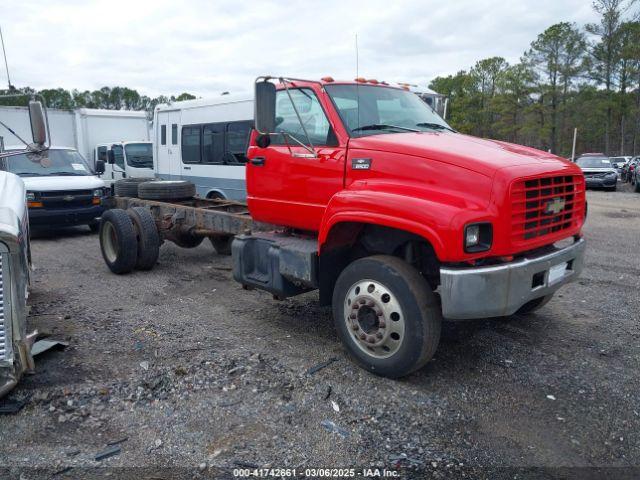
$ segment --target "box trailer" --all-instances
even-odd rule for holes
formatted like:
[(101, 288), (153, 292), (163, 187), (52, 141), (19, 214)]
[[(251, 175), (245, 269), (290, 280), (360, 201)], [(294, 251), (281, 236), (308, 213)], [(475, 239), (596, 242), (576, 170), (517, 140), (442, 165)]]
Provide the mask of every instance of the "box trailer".
[[(127, 141), (150, 141), (150, 124), (144, 111), (107, 110), (82, 108), (74, 110), (48, 109), (48, 114), (50, 137), (54, 139), (56, 145), (77, 149), (93, 168), (95, 165), (94, 153), (96, 145), (100, 144)], [(30, 138), (30, 127), (28, 109), (24, 107), (0, 107), (0, 120), (11, 127), (17, 135), (25, 139)], [(9, 132), (3, 131), (4, 145), (13, 145), (21, 143), (17, 137)]]

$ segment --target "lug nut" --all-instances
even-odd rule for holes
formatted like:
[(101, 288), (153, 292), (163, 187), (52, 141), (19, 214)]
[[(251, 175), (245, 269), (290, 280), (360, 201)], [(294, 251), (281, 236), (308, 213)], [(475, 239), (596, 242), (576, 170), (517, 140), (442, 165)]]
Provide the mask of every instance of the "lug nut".
[(361, 333), (359, 336), (359, 337), (361, 340), (365, 340), (367, 336), (366, 335), (365, 333)]
[(380, 320), (378, 323), (378, 327), (381, 328), (385, 328), (386, 326), (386, 322), (384, 320)]
[(377, 332), (376, 336), (378, 339), (382, 339), (383, 337), (383, 336), (382, 332)]
[(368, 342), (372, 344), (375, 343), (375, 337), (373, 336), (368, 336), (367, 339)]
[(359, 327), (357, 323), (353, 323), (352, 325), (352, 329), (355, 331), (356, 331), (360, 328)]

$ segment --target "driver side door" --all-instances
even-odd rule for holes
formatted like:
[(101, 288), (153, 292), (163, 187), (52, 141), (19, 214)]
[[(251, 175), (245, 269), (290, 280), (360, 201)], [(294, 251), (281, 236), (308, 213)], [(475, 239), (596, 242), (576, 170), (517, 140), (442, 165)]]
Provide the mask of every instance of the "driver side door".
[[(247, 200), (252, 215), (261, 221), (312, 231), (318, 231), (326, 207), (332, 196), (343, 188), (344, 175), (345, 147), (340, 145), (326, 113), (326, 109), (311, 88), (289, 88), (290, 98), (286, 90), (279, 90), (276, 95), (276, 130), (281, 135), (271, 135), (271, 145), (265, 148), (254, 146), (247, 167)], [(318, 157), (313, 159), (309, 151), (290, 138), (290, 135), (305, 144), (312, 143)], [(304, 124), (303, 128), (293, 107), (293, 100)]]

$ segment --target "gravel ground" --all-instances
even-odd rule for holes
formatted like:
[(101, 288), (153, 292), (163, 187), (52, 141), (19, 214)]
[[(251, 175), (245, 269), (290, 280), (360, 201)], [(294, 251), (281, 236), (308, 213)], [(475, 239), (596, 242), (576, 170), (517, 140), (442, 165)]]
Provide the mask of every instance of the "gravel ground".
[[(336, 337), (329, 310), (316, 306), (316, 293), (278, 302), (262, 291), (244, 291), (232, 280), (230, 258), (217, 256), (208, 242), (189, 251), (167, 244), (162, 247), (159, 265), (152, 271), (117, 277), (108, 271), (100, 255), (97, 236), (82, 228), (36, 234), (33, 239), (34, 283), (32, 287), (30, 327), (71, 344), (64, 351), (50, 351), (37, 357), (37, 372), (25, 378), (9, 399), (29, 399), (18, 414), (0, 416), (0, 478), (90, 478), (107, 475), (113, 478), (230, 478), (233, 468), (357, 467), (394, 469), (402, 478), (599, 478), (603, 476), (629, 478), (640, 475), (640, 327), (640, 263), (639, 246), (640, 196), (626, 187), (617, 192), (589, 192), (589, 218), (584, 232), (589, 243), (587, 265), (580, 280), (562, 289), (548, 305), (532, 316), (445, 323), (437, 356), (424, 369), (398, 382), (364, 373), (348, 360)], [(94, 456), (116, 441), (120, 449), (114, 456), (97, 462)]]

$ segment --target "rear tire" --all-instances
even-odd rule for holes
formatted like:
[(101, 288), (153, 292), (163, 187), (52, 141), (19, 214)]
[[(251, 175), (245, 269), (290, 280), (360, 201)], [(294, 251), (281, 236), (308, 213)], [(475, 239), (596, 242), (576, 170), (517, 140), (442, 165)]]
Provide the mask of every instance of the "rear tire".
[(157, 262), (159, 254), (160, 239), (154, 219), (149, 210), (143, 207), (134, 207), (128, 210), (129, 215), (135, 227), (137, 235), (137, 261), (135, 267), (140, 270), (149, 270), (153, 268)]
[(102, 254), (106, 264), (113, 273), (118, 274), (130, 273), (135, 267), (137, 259), (137, 241), (134, 226), (127, 212), (121, 209), (112, 209), (104, 212), (101, 219), (99, 236)]
[(433, 356), (439, 343), (442, 317), (436, 297), (425, 280), (417, 270), (399, 258), (383, 255), (377, 255), (356, 260), (344, 269), (337, 280), (333, 294), (333, 315), (338, 334), (352, 357), (364, 368), (378, 375), (393, 378), (402, 377), (424, 366)]
[(230, 235), (220, 235), (222, 236), (209, 237), (211, 243), (219, 255), (227, 255), (225, 256), (231, 255), (231, 246), (234, 236)]
[(553, 294), (552, 294), (532, 300), (523, 305), (516, 313), (518, 315), (526, 315), (534, 312), (538, 310), (544, 306), (553, 298)]
[(199, 236), (188, 233), (185, 233), (178, 236), (174, 239), (174, 243), (178, 246), (182, 248), (194, 248), (199, 246), (203, 242), (204, 238), (203, 236)]
[(150, 181), (140, 184), (138, 191), (138, 198), (152, 200), (185, 200), (194, 197), (196, 193), (195, 185), (193, 183), (186, 181), (168, 181), (156, 180), (154, 181)]
[(127, 178), (116, 181), (114, 185), (114, 192), (115, 196), (124, 197), (134, 198), (138, 198), (138, 189), (140, 184), (152, 180), (148, 178)]

